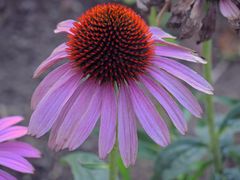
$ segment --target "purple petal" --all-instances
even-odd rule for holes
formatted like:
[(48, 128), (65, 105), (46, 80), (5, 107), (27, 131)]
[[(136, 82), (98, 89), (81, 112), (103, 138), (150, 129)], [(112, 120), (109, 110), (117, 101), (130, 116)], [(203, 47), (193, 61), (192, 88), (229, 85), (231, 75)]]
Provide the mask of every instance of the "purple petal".
[(154, 79), (155, 79), (167, 89), (182, 105), (194, 115), (197, 117), (201, 117), (202, 111), (202, 110), (199, 104), (196, 99), (188, 89), (175, 78), (170, 75), (167, 73), (166, 72), (155, 69), (156, 70), (150, 70), (149, 72)]
[(42, 100), (39, 104), (36, 109), (33, 113), (31, 117), (29, 128), (29, 132), (31, 135), (35, 135), (39, 137), (45, 134), (51, 128), (53, 124), (56, 120), (61, 112), (61, 111), (65, 104), (69, 99), (75, 91), (79, 85), (81, 78), (78, 73), (73, 73), (69, 72), (68, 75), (65, 75), (61, 82), (56, 83), (56, 88), (52, 88)]
[(166, 124), (162, 119), (158, 113), (154, 105), (148, 97), (144, 95), (143, 91), (133, 82), (129, 85), (130, 92), (130, 96), (131, 98), (134, 111), (146, 133), (158, 144), (162, 146), (166, 146), (170, 143), (170, 138), (168, 128)]
[(145, 76), (142, 76), (141, 79), (143, 83), (146, 87), (151, 93), (158, 101), (166, 111), (172, 121), (177, 129), (184, 135), (187, 130), (187, 125), (182, 112), (177, 105), (174, 100), (161, 86), (157, 84), (151, 79)]
[(172, 60), (165, 58), (161, 57), (163, 58), (155, 58), (153, 62), (156, 65), (160, 68), (164, 70), (178, 78), (184, 81), (196, 89), (200, 91), (204, 92), (208, 94), (213, 94), (213, 87), (203, 78), (197, 73), (191, 69), (184, 65), (173, 60)]
[(202, 58), (198, 56), (198, 54), (193, 51), (192, 50), (178, 45), (173, 43), (168, 42), (161, 40), (156, 40), (158, 41), (156, 42), (161, 44), (161, 46), (156, 45), (155, 48), (155, 54), (158, 56), (160, 56), (174, 58), (182, 60), (184, 60), (192, 62), (203, 63), (205, 64), (207, 62), (202, 59)]
[(6, 172), (2, 170), (0, 170), (0, 180), (17, 180), (15, 177)]
[(74, 22), (76, 22), (76, 21), (69, 19), (70, 20), (66, 20), (61, 22), (57, 24), (57, 28), (54, 30), (54, 34), (55, 33), (65, 32), (71, 34), (73, 33), (69, 30), (74, 26)]
[(68, 55), (66, 51), (67, 46), (66, 43), (64, 43), (60, 45), (54, 49), (54, 50), (48, 58), (41, 63), (34, 73), (34, 76), (33, 77), (35, 78), (39, 76), (43, 73), (50, 67), (55, 64), (61, 61), (62, 59), (67, 57)]
[(8, 152), (0, 151), (0, 165), (7, 167), (20, 172), (24, 173), (28, 173), (32, 174), (34, 170), (33, 166), (25, 159), (22, 157), (16, 154)]
[[(65, 126), (63, 124), (64, 120), (65, 120), (66, 116), (77, 99), (79, 95), (82, 91), (82, 82), (70, 98), (66, 103), (63, 108), (59, 116), (53, 125), (50, 135), (48, 144), (51, 149), (58, 151), (62, 148), (62, 143), (63, 145), (66, 138), (67, 140), (68, 135), (67, 135), (69, 130), (71, 133), (71, 130), (67, 129), (67, 130), (62, 132), (59, 130), (62, 130), (61, 127), (63, 125), (63, 127), (67, 127)], [(62, 139), (60, 139), (61, 146), (57, 140), (57, 136), (59, 135), (62, 134)], [(72, 119), (71, 119), (67, 122), (72, 122)], [(82, 102), (81, 104), (83, 104)]]
[(18, 126), (12, 126), (14, 127), (10, 127), (5, 129), (1, 131), (0, 132), (0, 143), (5, 141), (15, 139), (23, 136), (27, 134), (27, 129), (26, 127)]
[(37, 105), (47, 93), (51, 88), (58, 80), (61, 81), (61, 78), (66, 74), (70, 67), (70, 63), (65, 63), (67, 64), (62, 65), (56, 69), (54, 70), (45, 77), (38, 86), (35, 90), (32, 96), (31, 103), (31, 107), (34, 111)]
[(23, 121), (23, 117), (19, 116), (9, 116), (11, 117), (7, 117), (0, 119), (0, 131), (9, 127), (22, 121)]
[(67, 148), (68, 146), (70, 150), (74, 150), (82, 144), (88, 137), (93, 130), (93, 129), (95, 126), (100, 115), (101, 102), (102, 100), (100, 91), (101, 87), (96, 87), (95, 92), (92, 96), (92, 97), (87, 109), (81, 118), (77, 123), (75, 128), (70, 136), (68, 140), (69, 140), (66, 144)]
[(14, 153), (12, 154), (17, 154), (24, 157), (33, 158), (38, 158), (42, 155), (41, 154), (37, 149), (26, 143), (17, 141), (10, 141), (12, 142), (8, 142), (2, 143), (0, 145), (0, 151), (4, 151)]
[(116, 96), (113, 85), (111, 84), (107, 84), (109, 85), (102, 85), (102, 100), (101, 115), (101, 119), (99, 137), (99, 154), (100, 158), (104, 159), (107, 155), (109, 153), (110, 153), (114, 145), (116, 138), (116, 123), (117, 107)]
[[(94, 82), (90, 80), (86, 80), (81, 84), (71, 98), (66, 105), (67, 105), (64, 110), (62, 115), (60, 116), (61, 120), (57, 122), (54, 128), (54, 132), (51, 133), (52, 135), (52, 144), (49, 144), (51, 148), (58, 150), (65, 148), (67, 148), (66, 143), (71, 139), (69, 139), (72, 133), (73, 133), (77, 123), (78, 123), (84, 114), (87, 110), (89, 104), (94, 93), (96, 88), (97, 88), (95, 83)], [(52, 134), (55, 132), (56, 136)]]
[(231, 1), (233, 0), (220, 0), (219, 5), (220, 10), (223, 16), (230, 19), (234, 20), (235, 19), (240, 18), (240, 11), (238, 7)]
[(167, 33), (160, 28), (156, 27), (152, 27), (154, 26), (150, 27), (150, 31), (152, 34), (152, 38), (155, 40), (161, 39), (159, 40), (166, 38), (176, 39), (177, 38)]
[(125, 166), (127, 167), (134, 164), (136, 160), (137, 156), (138, 145), (137, 130), (136, 123), (136, 119), (130, 100), (129, 93), (126, 89), (125, 85), (122, 85), (119, 92), (118, 107), (118, 140), (120, 153), (123, 160)]

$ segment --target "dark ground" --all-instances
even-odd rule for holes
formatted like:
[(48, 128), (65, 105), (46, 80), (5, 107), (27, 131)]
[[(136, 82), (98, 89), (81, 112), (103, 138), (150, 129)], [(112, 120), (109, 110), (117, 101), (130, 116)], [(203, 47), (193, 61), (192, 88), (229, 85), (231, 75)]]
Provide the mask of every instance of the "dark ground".
[[(56, 46), (64, 41), (64, 35), (54, 35), (53, 30), (58, 22), (70, 18), (74, 19), (80, 15), (83, 10), (93, 5), (98, 2), (92, 0), (88, 1), (78, 0), (0, 0), (0, 63), (0, 116), (15, 115), (23, 115), (25, 118), (25, 125), (27, 125), (31, 112), (30, 105), (30, 99), (33, 91), (41, 79), (32, 79), (33, 72), (43, 59), (47, 57)], [(37, 180), (61, 180), (72, 179), (70, 170), (59, 163), (59, 159), (65, 153), (54, 153), (47, 148), (47, 136), (40, 139), (36, 139), (29, 137), (25, 139), (41, 150), (43, 154), (43, 159), (32, 161), (36, 169), (36, 173), (32, 176), (16, 174), (20, 179), (28, 180), (32, 179)], [(222, 67), (226, 67), (223, 76), (220, 67), (216, 69), (217, 75), (220, 71), (220, 75), (215, 85), (215, 94), (220, 95), (226, 95), (240, 99), (240, 84), (239, 80), (240, 74), (240, 65), (239, 61), (223, 63)], [(146, 161), (139, 161), (133, 170), (134, 179), (145, 180), (151, 178), (152, 168), (151, 162)], [(92, 139), (91, 143), (83, 146), (85, 150), (90, 149), (96, 151), (97, 143), (95, 139)], [(222, 56), (215, 50), (215, 54), (217, 58), (222, 59)], [(238, 43), (238, 52), (240, 47)]]

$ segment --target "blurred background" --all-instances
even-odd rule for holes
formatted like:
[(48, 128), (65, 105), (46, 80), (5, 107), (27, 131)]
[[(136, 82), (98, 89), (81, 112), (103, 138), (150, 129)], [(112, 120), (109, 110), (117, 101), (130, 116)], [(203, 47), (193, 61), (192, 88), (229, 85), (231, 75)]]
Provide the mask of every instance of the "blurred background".
[[(98, 3), (109, 2), (119, 2), (124, 3), (138, 11), (135, 0), (110, 1), (98, 0), (91, 0), (87, 1), (83, 0), (0, 0), (0, 99), (0, 117), (11, 115), (23, 115), (25, 118), (25, 125), (27, 125), (31, 114), (30, 103), (31, 96), (34, 90), (41, 80), (41, 78), (37, 79), (32, 79), (33, 72), (37, 67), (52, 51), (55, 47), (66, 40), (66, 36), (62, 34), (55, 35), (53, 32), (58, 22), (67, 19), (76, 19), (82, 12)], [(239, 59), (240, 51), (240, 40), (229, 26), (227, 20), (219, 14), (216, 32), (214, 35), (214, 80), (215, 94), (221, 98), (227, 96), (229, 101), (240, 99), (240, 63)], [(60, 180), (73, 179), (72, 173), (69, 166), (60, 159), (69, 152), (63, 152), (55, 153), (48, 149), (47, 144), (48, 137), (44, 136), (43, 138), (37, 139), (30, 137), (24, 139), (29, 142), (41, 150), (43, 158), (41, 159), (32, 161), (36, 169), (36, 173), (32, 176), (28, 175), (15, 174), (19, 179), (26, 180)], [(154, 145), (143, 137), (142, 143), (140, 148), (136, 165), (131, 168), (131, 173), (132, 179), (144, 180), (151, 179), (155, 172), (154, 164), (156, 160), (153, 155), (162, 149)], [(81, 151), (97, 153), (97, 134), (93, 134), (80, 149)], [(200, 46), (196, 45), (194, 38), (182, 41), (181, 43), (198, 51), (200, 50)], [(216, 109), (220, 115), (224, 114), (229, 111), (229, 106), (218, 102)], [(193, 133), (196, 121), (194, 117), (190, 117), (189, 134)], [(175, 34), (176, 32), (164, 26), (164, 22), (169, 16), (169, 12), (163, 19), (162, 28), (167, 31)], [(201, 71), (201, 67), (197, 65), (194, 69)], [(205, 180), (206, 174), (201, 177)], [(145, 14), (143, 19), (148, 19)]]

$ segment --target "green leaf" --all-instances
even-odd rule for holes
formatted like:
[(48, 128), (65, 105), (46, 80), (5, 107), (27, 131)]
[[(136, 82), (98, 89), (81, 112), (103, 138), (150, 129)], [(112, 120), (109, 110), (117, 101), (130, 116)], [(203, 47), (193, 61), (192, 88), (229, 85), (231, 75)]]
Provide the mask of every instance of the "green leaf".
[(224, 178), (228, 180), (239, 180), (240, 176), (240, 169), (238, 168), (227, 168), (229, 169), (224, 169)]
[(159, 145), (158, 145), (149, 138), (147, 134), (143, 131), (142, 130), (138, 130), (139, 147), (139, 156), (140, 158), (144, 158), (154, 160), (156, 159), (156, 155), (157, 156), (160, 149)]
[(240, 149), (240, 145), (233, 145), (225, 147), (223, 152), (225, 156), (229, 158), (240, 166), (240, 153), (239, 155)]
[(68, 164), (70, 167), (74, 177), (74, 180), (104, 180), (108, 179), (109, 170), (109, 166), (104, 162), (100, 160), (99, 160), (97, 156), (93, 154), (84, 152), (75, 152), (77, 153), (72, 153), (62, 158), (61, 161)]
[(229, 106), (233, 106), (239, 103), (240, 103), (240, 100), (238, 99), (231, 98), (226, 96), (214, 96), (215, 103), (216, 102), (220, 102), (218, 103), (224, 104)]
[(161, 180), (161, 179), (165, 180), (175, 179), (181, 175), (192, 172), (192, 171), (196, 171), (198, 166), (199, 166), (199, 162), (207, 152), (207, 145), (198, 139), (196, 138), (191, 137), (187, 137), (176, 141), (160, 152), (160, 153), (155, 164), (155, 172), (153, 178), (153, 180)]
[(148, 20), (150, 25), (153, 26), (157, 26), (157, 11), (156, 7), (151, 7), (150, 14)]
[(135, 1), (137, 0), (123, 0), (124, 2), (125, 3), (129, 5), (131, 5), (137, 2)]
[(233, 122), (237, 120), (235, 119), (240, 119), (240, 103), (236, 104), (238, 105), (235, 105), (225, 117), (222, 122), (219, 129), (220, 133), (222, 133), (225, 129), (226, 128), (232, 123), (235, 123)]

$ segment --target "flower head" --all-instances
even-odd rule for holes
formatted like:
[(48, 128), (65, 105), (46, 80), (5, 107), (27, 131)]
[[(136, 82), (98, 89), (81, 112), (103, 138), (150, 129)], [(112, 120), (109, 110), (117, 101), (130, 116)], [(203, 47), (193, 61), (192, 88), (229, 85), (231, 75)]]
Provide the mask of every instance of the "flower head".
[[(197, 31), (199, 35), (199, 39), (198, 43), (205, 41), (210, 39), (215, 30), (217, 13), (217, 9), (218, 3), (222, 15), (226, 17), (229, 21), (231, 25), (239, 35), (240, 25), (240, 3), (236, 0), (221, 0), (217, 1), (215, 0), (211, 1), (197, 0), (180, 0), (172, 6), (171, 10), (172, 14), (170, 20), (169, 18), (168, 26), (174, 28), (179, 28), (179, 37), (183, 39), (192, 37)], [(204, 16), (204, 3), (208, 3), (208, 8), (206, 13)]]
[[(36, 149), (30, 145), (26, 143), (18, 141), (15, 141), (16, 138), (19, 138), (27, 134), (27, 128), (22, 126), (12, 126), (23, 120), (23, 118), (19, 116), (11, 116), (13, 117), (8, 117), (0, 119), (0, 165), (1, 165), (22, 173), (33, 173), (34, 169), (33, 166), (24, 158), (39, 158), (40, 156), (40, 152)], [(16, 178), (6, 172), (2, 170), (0, 170), (0, 179), (15, 180)]]
[(83, 14), (77, 21), (67, 20), (59, 23), (55, 32), (68, 32), (68, 42), (60, 45), (53, 52), (35, 71), (34, 77), (38, 77), (50, 67), (64, 58), (69, 58), (67, 62), (51, 72), (40, 84), (35, 91), (32, 98), (32, 107), (34, 111), (32, 115), (29, 127), (30, 134), (40, 137), (51, 129), (49, 146), (55, 150), (68, 149), (75, 150), (87, 139), (100, 118), (99, 147), (99, 156), (104, 159), (112, 149), (117, 137), (121, 156), (126, 166), (135, 163), (138, 145), (136, 124), (138, 120), (148, 135), (159, 145), (165, 146), (170, 143), (169, 131), (166, 124), (157, 110), (152, 99), (155, 98), (165, 110), (178, 130), (183, 134), (188, 130), (182, 112), (175, 101), (176, 100), (197, 117), (201, 116), (202, 110), (196, 99), (181, 81), (183, 81), (196, 89), (205, 93), (212, 94), (212, 86), (194, 71), (176, 61), (176, 59), (200, 63), (206, 62), (190, 49), (165, 41), (164, 38), (175, 38), (156, 27), (150, 27), (131, 9), (118, 4), (103, 4), (94, 7)]

